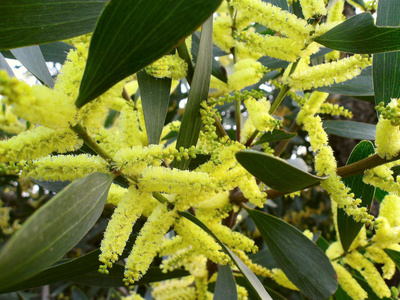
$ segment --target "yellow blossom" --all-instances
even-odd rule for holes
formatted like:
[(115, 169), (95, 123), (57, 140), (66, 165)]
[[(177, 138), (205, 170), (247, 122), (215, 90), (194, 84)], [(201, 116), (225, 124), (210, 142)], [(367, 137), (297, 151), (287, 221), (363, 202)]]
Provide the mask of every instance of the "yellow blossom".
[(244, 59), (237, 62), (234, 66), (234, 72), (228, 79), (228, 84), (231, 89), (238, 91), (247, 86), (257, 83), (262, 77), (264, 73), (265, 69), (260, 62), (258, 62), (252, 59)]
[(151, 263), (159, 250), (163, 237), (167, 232), (170, 227), (175, 221), (177, 213), (175, 210), (169, 211), (166, 205), (160, 203), (155, 209), (148, 219), (143, 227), (140, 231), (139, 235), (136, 240), (135, 244), (128, 258), (125, 268), (124, 280), (126, 285), (132, 284), (143, 276), (147, 271)]
[(338, 282), (339, 284), (346, 293), (354, 300), (362, 300), (367, 299), (368, 295), (367, 292), (362, 289), (362, 288), (358, 283), (352, 276), (344, 267), (339, 264), (335, 262), (332, 262), (332, 265), (337, 273), (338, 278)]
[(24, 132), (8, 140), (0, 141), (0, 162), (4, 162), (25, 160), (36, 159), (49, 154), (53, 152), (64, 153), (69, 151), (73, 151), (80, 148), (83, 143), (72, 130), (68, 129), (60, 130), (54, 130), (44, 127), (38, 127)]
[(382, 298), (385, 297), (390, 297), (391, 293), (388, 287), (378, 271), (375, 267), (372, 262), (371, 262), (361, 254), (357, 251), (353, 251), (344, 258), (344, 262), (359, 272), (360, 272), (367, 282), (372, 283), (371, 287), (378, 297)]
[(183, 79), (186, 75), (188, 66), (186, 62), (182, 58), (181, 59), (177, 53), (172, 55), (166, 55), (161, 58), (145, 68), (145, 69), (148, 74), (157, 78), (162, 78), (167, 77), (176, 80)]
[(359, 55), (354, 55), (354, 56), (337, 61), (304, 68), (300, 70), (296, 70), (287, 80), (286, 83), (295, 88), (301, 90), (305, 90), (342, 82), (351, 79), (360, 74), (362, 69), (371, 64), (370, 60)]
[(288, 279), (286, 275), (281, 269), (275, 268), (273, 270), (272, 268), (273, 277), (272, 277), (274, 281), (278, 283), (280, 285), (289, 289), (298, 291), (299, 289)]
[(323, 0), (299, 0), (302, 7), (303, 14), (306, 19), (312, 18), (315, 16), (317, 17), (321, 15), (325, 15), (326, 13), (325, 4)]
[(147, 141), (147, 136), (140, 130), (139, 121), (139, 115), (137, 111), (134, 111), (133, 107), (129, 105), (123, 105), (118, 122), (118, 127), (120, 134), (119, 139), (122, 144), (120, 147), (121, 149), (123, 144), (126, 147), (141, 146), (146, 144), (142, 142), (145, 138)]
[(252, 97), (250, 97), (244, 101), (249, 114), (249, 117), (255, 128), (260, 131), (271, 131), (279, 126), (279, 121), (275, 119), (269, 114), (269, 110), (271, 105), (271, 103), (264, 98), (257, 101), (257, 100)]
[(124, 249), (127, 241), (132, 231), (132, 227), (141, 215), (144, 208), (152, 197), (152, 195), (147, 193), (141, 193), (132, 186), (122, 197), (118, 204), (117, 208), (115, 210), (104, 234), (104, 237), (101, 244), (99, 260), (104, 264), (99, 270), (104, 273), (108, 273), (107, 268), (111, 268), (113, 263), (117, 261)]

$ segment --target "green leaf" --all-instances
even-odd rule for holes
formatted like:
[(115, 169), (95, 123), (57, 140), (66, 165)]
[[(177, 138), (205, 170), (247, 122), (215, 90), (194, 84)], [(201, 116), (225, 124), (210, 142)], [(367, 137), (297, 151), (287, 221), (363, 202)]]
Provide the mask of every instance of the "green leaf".
[[(56, 42), (47, 44), (41, 45), (39, 45), (40, 48), (44, 57), (45, 61), (50, 62), (57, 62), (61, 64), (63, 64), (65, 61), (70, 50), (75, 48), (74, 47), (64, 42)], [(9, 51), (2, 51), (3, 55), (7, 58), (11, 59), (15, 59), (14, 55)]]
[(294, 133), (290, 133), (283, 130), (276, 129), (271, 132), (264, 133), (261, 137), (255, 144), (255, 145), (262, 144), (268, 142), (276, 142), (278, 141), (290, 139), (296, 136), (298, 134)]
[[(228, 82), (228, 79), (226, 71), (224, 67), (214, 58), (218, 52), (215, 45), (213, 45), (213, 53), (212, 64), (211, 75), (212, 75), (218, 79), (226, 83)], [(199, 32), (195, 32), (192, 36), (192, 53), (194, 62), (196, 62), (197, 58), (200, 40), (200, 34)], [(227, 55), (226, 52), (225, 55)], [(218, 50), (221, 51), (223, 50)]]
[(320, 177), (313, 175), (295, 167), (283, 160), (277, 157), (260, 152), (249, 150), (244, 150), (236, 153), (236, 158), (238, 161), (244, 168), (258, 179), (265, 183), (269, 187), (282, 192), (289, 193), (297, 191), (316, 184), (326, 179), (326, 177)]
[[(375, 97), (376, 104), (383, 102), (387, 105), (391, 100), (391, 98), (400, 98), (400, 85), (398, 84), (400, 80), (400, 70), (399, 66), (400, 58), (400, 51), (388, 53), (376, 54), (373, 55), (373, 73)], [(378, 1), (378, 8), (376, 20), (376, 24), (379, 26), (399, 26), (400, 2), (397, 0)]]
[(142, 100), (143, 111), (147, 135), (148, 140), (148, 144), (159, 144), (161, 135), (168, 109), (172, 79), (168, 78), (164, 78), (158, 79), (146, 73), (146, 71), (142, 70), (137, 74), (140, 91), (140, 95)]
[(327, 133), (332, 134), (343, 137), (348, 138), (363, 140), (375, 140), (376, 126), (371, 124), (364, 123), (351, 121), (333, 120), (329, 120), (327, 121), (323, 121), (323, 125), (324, 129)]
[(367, 54), (387, 52), (400, 50), (400, 28), (396, 27), (379, 27), (374, 24), (374, 20), (370, 13), (363, 13), (354, 16), (341, 23), (324, 34), (314, 39), (317, 42), (329, 48), (343, 52), (354, 53)]
[[(365, 4), (363, 0), (354, 0), (351, 2), (353, 2), (360, 5), (361, 7), (365, 9), (365, 7), (366, 9)], [(351, 5), (352, 5), (354, 4), (349, 2), (349, 1), (345, 1)]]
[(50, 73), (45, 61), (42, 53), (38, 45), (33, 46), (29, 46), (21, 48), (13, 49), (10, 50), (17, 60), (19, 60), (23, 66), (37, 78), (49, 87), (52, 88), (54, 87), (54, 81)]
[[(348, 216), (342, 208), (337, 208), (337, 221), (340, 240), (344, 251), (347, 252), (363, 225), (361, 222), (357, 222), (350, 216)], [(362, 202), (359, 207), (365, 207), (368, 209), (371, 204), (374, 197), (375, 189), (374, 187), (363, 182), (363, 174), (359, 174), (343, 179), (343, 181), (348, 188), (350, 188), (355, 198), (360, 198)], [(369, 141), (362, 141), (355, 147), (350, 155), (346, 164), (347, 165), (351, 164), (368, 157), (375, 153), (374, 145)]]
[(234, 278), (233, 273), (229, 265), (229, 264), (225, 265), (219, 265), (218, 268), (218, 274), (213, 299), (216, 300), (237, 299), (238, 297), (235, 279)]
[(91, 32), (99, 15), (107, 0), (76, 0), (72, 1), (50, 0), (37, 0), (33, 1), (27, 0), (2, 0), (0, 3), (0, 50), (5, 50), (27, 46), (57, 41), (77, 36)]
[(259, 280), (251, 270), (226, 246), (222, 243), (214, 233), (203, 223), (193, 215), (187, 212), (179, 212), (179, 214), (192, 222), (198, 226), (215, 239), (216, 242), (221, 246), (223, 250), (231, 259), (242, 273), (244, 276), (244, 278), (251, 288), (254, 293), (256, 294), (258, 299), (266, 300), (273, 299), (269, 295), (265, 290), (263, 286)]
[(384, 249), (384, 250), (386, 253), (396, 265), (399, 271), (400, 271), (400, 252), (390, 249)]
[(325, 252), (329, 247), (330, 245), (329, 243), (324, 237), (320, 236), (316, 242), (316, 244), (321, 250)]
[(375, 197), (379, 203), (381, 203), (386, 195), (388, 195), (388, 192), (381, 190), (383, 189), (377, 188), (376, 187), (375, 196)]
[(69, 185), (65, 189), (36, 211), (9, 240), (3, 247), (0, 252), (0, 286), (6, 288), (31, 277), (54, 263), (80, 241), (95, 223), (102, 212), (113, 177), (103, 173), (93, 173)]
[(9, 77), (15, 77), (15, 76), (12, 70), (8, 64), (4, 56), (0, 53), (0, 69), (2, 69), (6, 70), (7, 73)]
[(337, 290), (335, 294), (335, 296), (334, 294), (336, 300), (352, 300), (352, 298), (348, 296), (348, 294), (344, 291), (340, 285), (339, 285)]
[(320, 87), (315, 90), (329, 93), (335, 94), (357, 96), (373, 96), (374, 94), (373, 82), (372, 71), (372, 67), (368, 65), (361, 73), (361, 74), (354, 78), (341, 83), (336, 83), (329, 86)]
[[(200, 108), (200, 103), (208, 98), (209, 86), (213, 55), (212, 44), (213, 19), (211, 17), (203, 24), (199, 47), (198, 57), (190, 90), (186, 107), (184, 112), (176, 145), (176, 149), (180, 149), (182, 147), (186, 149), (196, 145), (199, 135), (202, 123), (201, 121)], [(191, 160), (182, 160), (180, 161), (174, 161), (174, 167), (186, 170)]]
[(98, 21), (92, 37), (87, 63), (82, 80), (76, 106), (81, 107), (106, 91), (115, 84), (130, 75), (137, 72), (155, 60), (168, 53), (201, 24), (215, 11), (221, 2), (221, 0), (188, 1), (176, 0), (162, 1), (156, 0), (126, 0), (122, 1), (111, 1), (107, 4)]
[(297, 229), (280, 219), (268, 214), (263, 213), (259, 211), (246, 208), (250, 216), (254, 221), (276, 262), (286, 275), (289, 280), (293, 282), (305, 296), (311, 299), (325, 299), (331, 296), (337, 290), (337, 283), (336, 274), (327, 256), (311, 241), (302, 233)]

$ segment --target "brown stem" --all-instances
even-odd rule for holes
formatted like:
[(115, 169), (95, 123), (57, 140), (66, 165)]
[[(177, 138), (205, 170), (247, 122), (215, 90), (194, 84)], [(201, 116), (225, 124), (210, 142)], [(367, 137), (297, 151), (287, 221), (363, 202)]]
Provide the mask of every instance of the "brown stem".
[(259, 133), (260, 131), (256, 129), (253, 133), (248, 139), (244, 145), (247, 147), (251, 147), (250, 146)]
[(216, 114), (214, 114), (214, 118), (216, 129), (216, 131), (219, 137), (223, 137), (228, 136), (228, 135), (223, 127), (223, 126), (220, 120)]

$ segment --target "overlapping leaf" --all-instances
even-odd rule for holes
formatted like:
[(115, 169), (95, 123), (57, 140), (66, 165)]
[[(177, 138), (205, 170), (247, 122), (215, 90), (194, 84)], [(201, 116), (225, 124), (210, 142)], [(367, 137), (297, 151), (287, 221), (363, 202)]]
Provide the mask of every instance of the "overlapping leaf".
[(140, 91), (147, 136), (148, 140), (148, 144), (157, 144), (159, 143), (165, 120), (169, 104), (169, 99), (172, 79), (168, 78), (164, 78), (158, 79), (148, 74), (143, 70), (137, 74)]
[[(400, 58), (400, 51), (395, 52), (374, 54), (373, 59), (373, 74), (375, 97), (375, 103), (378, 104), (383, 101), (387, 105), (391, 100), (391, 98), (400, 98), (400, 85), (398, 84), (400, 80), (400, 70), (399, 66)], [(400, 10), (400, 1), (395, 0), (378, 1), (378, 8), (376, 22), (377, 26), (400, 26), (399, 18)]]
[[(358, 234), (363, 225), (361, 222), (357, 222), (350, 216), (348, 216), (342, 208), (337, 208), (337, 221), (340, 240), (343, 248), (346, 253), (349, 248)], [(373, 186), (363, 183), (363, 174), (359, 174), (349, 177), (348, 177), (343, 180), (346, 186), (351, 189), (351, 192), (354, 193), (354, 197), (362, 200), (360, 207), (369, 207), (374, 197), (375, 189)], [(369, 156), (375, 153), (374, 145), (369, 141), (362, 141), (355, 147), (350, 155), (346, 165), (352, 164)]]
[(256, 210), (246, 209), (256, 225), (267, 245), (278, 266), (282, 269), (290, 281), (297, 286), (304, 295), (311, 299), (326, 299), (332, 295), (336, 290), (338, 285), (337, 281), (336, 274), (327, 256), (311, 241), (297, 229), (280, 219)]
[(168, 53), (180, 43), (212, 14), (223, 0), (184, 1), (180, 0), (161, 1), (157, 0), (120, 0), (109, 2), (101, 15), (94, 31), (90, 46), (88, 60), (82, 80), (76, 105), (80, 107), (97, 97), (121, 80), (138, 71), (163, 55)]
[(277, 157), (256, 151), (248, 150), (244, 150), (236, 153), (236, 158), (241, 165), (249, 172), (271, 188), (284, 192), (289, 193), (297, 191), (316, 184), (326, 179), (326, 177), (320, 177), (316, 176), (297, 168), (283, 160)]
[(85, 34), (93, 31), (97, 19), (107, 0), (76, 0), (72, 1), (58, 0), (37, 0), (33, 1), (27, 0), (0, 0), (0, 50), (5, 50), (27, 46), (57, 41)]
[(375, 25), (374, 20), (370, 13), (361, 13), (350, 18), (338, 25), (319, 37), (315, 38), (315, 41), (327, 47), (332, 49), (350, 53), (354, 53), (367, 54), (387, 52), (400, 50), (400, 27), (380, 27)]
[(363, 140), (375, 140), (376, 126), (371, 124), (364, 123), (351, 121), (337, 120), (329, 120), (323, 122), (323, 127), (327, 133), (332, 134), (343, 137), (348, 138)]
[(93, 173), (69, 185), (33, 214), (0, 250), (0, 287), (6, 288), (31, 277), (54, 263), (59, 259), (83, 238), (100, 216), (107, 198), (108, 191), (112, 181), (112, 176), (101, 173)]

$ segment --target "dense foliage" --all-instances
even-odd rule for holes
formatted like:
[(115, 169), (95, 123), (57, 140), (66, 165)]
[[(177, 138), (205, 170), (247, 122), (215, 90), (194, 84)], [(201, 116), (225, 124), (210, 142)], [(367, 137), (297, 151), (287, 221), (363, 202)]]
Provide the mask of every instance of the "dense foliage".
[[(111, 299), (398, 299), (400, 284), (400, 184), (397, 180), (400, 170), (400, 67), (398, 63), (400, 44), (400, 3), (396, 0), (366, 1), (346, 0), (169, 0), (73, 0), (1, 0), (0, 5), (0, 98), (2, 105), (0, 116), (0, 298)], [(17, 59), (38, 81), (32, 86), (16, 78), (6, 58)], [(56, 75), (50, 75), (46, 62), (61, 63)]]

